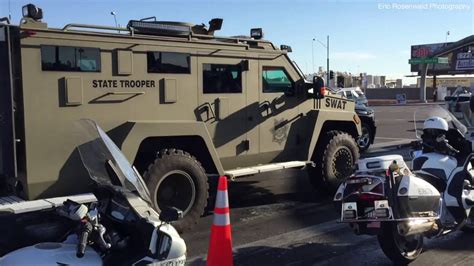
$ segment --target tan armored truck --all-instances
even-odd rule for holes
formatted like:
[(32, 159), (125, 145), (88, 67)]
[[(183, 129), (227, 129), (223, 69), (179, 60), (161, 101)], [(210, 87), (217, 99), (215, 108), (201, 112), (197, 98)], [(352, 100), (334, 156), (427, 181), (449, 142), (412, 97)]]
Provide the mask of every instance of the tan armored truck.
[(126, 28), (93, 25), (69, 24), (59, 29), (49, 28), (42, 18), (42, 11), (31, 4), (23, 8), (23, 18), (19, 26), (11, 25), (6, 18), (0, 25), (0, 176), (4, 192), (28, 199), (74, 194), (88, 190), (87, 175), (80, 162), (76, 147), (74, 122), (83, 118), (93, 119), (111, 136), (127, 157), (144, 176), (156, 208), (174, 206), (184, 211), (186, 217), (176, 225), (181, 228), (191, 227), (204, 212), (209, 196), (209, 182), (224, 174), (231, 179), (288, 168), (307, 169), (312, 183), (316, 186), (330, 188), (351, 173), (353, 164), (360, 156), (355, 140), (360, 134), (360, 121), (354, 110), (354, 102), (321, 90), (322, 84), (318, 78), (315, 83), (307, 82), (301, 71), (288, 55), (291, 50), (289, 46), (276, 47), (272, 42), (262, 40), (262, 29), (252, 29), (249, 37), (218, 37), (213, 33), (221, 28), (222, 19), (211, 19), (209, 27), (178, 22), (161, 22), (154, 19), (131, 20)]

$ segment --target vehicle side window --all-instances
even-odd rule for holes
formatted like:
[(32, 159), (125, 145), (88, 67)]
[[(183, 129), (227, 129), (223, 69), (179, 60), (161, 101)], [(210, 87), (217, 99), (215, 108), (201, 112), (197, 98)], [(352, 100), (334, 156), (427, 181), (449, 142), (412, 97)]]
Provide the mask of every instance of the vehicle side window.
[(147, 52), (148, 73), (160, 73), (183, 74), (187, 74), (191, 73), (190, 66), (190, 54), (185, 53), (167, 52)]
[(229, 64), (203, 64), (203, 93), (207, 94), (214, 93), (242, 93), (242, 72), (240, 64), (233, 65)]
[(263, 89), (264, 93), (287, 92), (292, 90), (294, 86), (293, 82), (283, 67), (276, 67), (264, 66), (262, 71)]
[(72, 47), (43, 45), (41, 48), (42, 70), (45, 71), (65, 71), (88, 72), (101, 72), (101, 64), (100, 49), (98, 48)]

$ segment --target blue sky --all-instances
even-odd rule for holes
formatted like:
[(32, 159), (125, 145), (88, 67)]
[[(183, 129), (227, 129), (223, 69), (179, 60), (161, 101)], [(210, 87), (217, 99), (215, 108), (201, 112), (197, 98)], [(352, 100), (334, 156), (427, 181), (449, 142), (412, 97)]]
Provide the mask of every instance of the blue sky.
[(342, 0), (311, 1), (307, 0), (222, 0), (218, 1), (204, 0), (183, 1), (177, 0), (137, 0), (133, 1), (107, 0), (92, 1), (88, 0), (39, 0), (35, 1), (7, 0), (0, 0), (0, 16), (8, 16), (9, 2), (14, 23), (18, 23), (21, 13), (21, 6), (31, 2), (43, 8), (45, 20), (52, 27), (60, 27), (70, 22), (109, 25), (114, 25), (114, 20), (109, 11), (116, 11), (119, 24), (125, 25), (131, 19), (155, 16), (160, 20), (185, 21), (195, 23), (207, 23), (211, 18), (219, 17), (224, 19), (223, 29), (217, 34), (226, 36), (248, 34), (251, 27), (260, 27), (264, 28), (265, 38), (279, 44), (291, 45), (293, 49), (291, 56), (305, 72), (311, 72), (312, 56), (312, 47), (314, 43), (314, 68), (326, 65), (326, 49), (317, 42), (311, 40), (315, 38), (325, 42), (326, 35), (330, 35), (330, 49), (331, 69), (356, 73), (362, 72), (399, 78), (410, 73), (408, 62), (410, 55), (410, 46), (416, 44), (444, 42), (449, 29), (448, 41), (455, 41), (474, 33), (474, 0), (419, 0), (370, 1)]

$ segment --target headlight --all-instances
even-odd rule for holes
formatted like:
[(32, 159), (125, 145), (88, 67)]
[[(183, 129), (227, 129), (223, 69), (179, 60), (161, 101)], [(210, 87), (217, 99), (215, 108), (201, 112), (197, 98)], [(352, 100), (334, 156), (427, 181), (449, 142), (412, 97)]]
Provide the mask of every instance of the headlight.
[(159, 259), (163, 260), (167, 258), (171, 248), (172, 241), (170, 237), (164, 233), (159, 231), (158, 230), (157, 248), (159, 248), (158, 253), (158, 255), (157, 253)]

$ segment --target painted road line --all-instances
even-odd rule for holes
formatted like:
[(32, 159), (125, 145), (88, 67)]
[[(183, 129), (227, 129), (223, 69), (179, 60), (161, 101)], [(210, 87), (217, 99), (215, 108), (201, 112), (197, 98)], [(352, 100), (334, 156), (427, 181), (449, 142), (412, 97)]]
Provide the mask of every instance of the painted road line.
[(397, 140), (385, 142), (376, 143), (371, 146), (371, 148), (387, 148), (399, 145), (405, 144), (409, 144), (410, 142), (416, 140), (414, 139), (399, 139), (401, 140)]
[(375, 137), (375, 139), (380, 139), (395, 140), (413, 140), (415, 139), (400, 138), (384, 137)]

